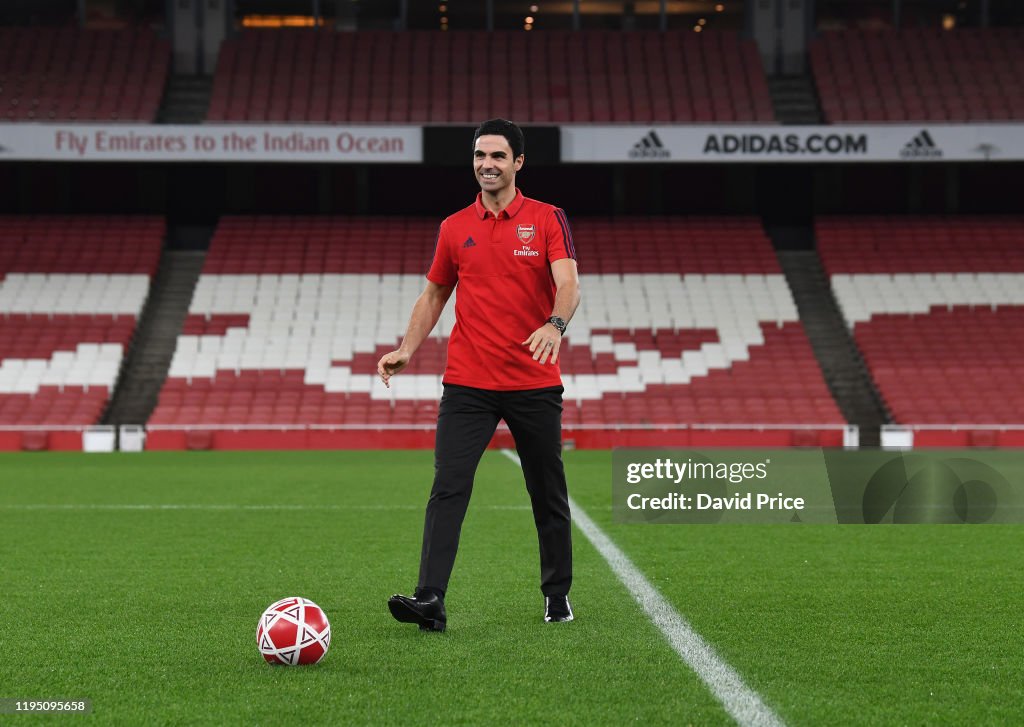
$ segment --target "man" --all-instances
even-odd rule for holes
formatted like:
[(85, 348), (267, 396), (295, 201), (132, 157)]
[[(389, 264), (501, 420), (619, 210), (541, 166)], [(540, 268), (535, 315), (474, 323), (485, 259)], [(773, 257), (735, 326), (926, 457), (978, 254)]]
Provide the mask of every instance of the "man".
[(384, 384), (406, 367), (414, 353), (433, 328), (457, 284), (456, 322), (451, 334), (436, 433), (434, 481), (426, 512), (418, 587), (413, 596), (394, 595), (389, 601), (390, 612), (399, 621), (419, 624), (422, 630), (444, 631), (447, 623), (444, 600), (478, 463), (500, 420), (504, 418), (515, 440), (531, 501), (540, 544), (541, 580), (546, 622), (570, 622), (574, 617), (568, 598), (572, 577), (570, 510), (561, 453), (562, 388), (558, 362), (561, 338), (580, 301), (575, 250), (567, 219), (562, 209), (524, 197), (515, 185), (515, 176), (525, 162), (523, 132), (510, 121), (495, 118), (480, 125), (473, 138), (473, 169), (481, 190), (474, 203), (441, 222), (426, 288), (414, 305), (401, 348), (381, 357), (377, 370)]

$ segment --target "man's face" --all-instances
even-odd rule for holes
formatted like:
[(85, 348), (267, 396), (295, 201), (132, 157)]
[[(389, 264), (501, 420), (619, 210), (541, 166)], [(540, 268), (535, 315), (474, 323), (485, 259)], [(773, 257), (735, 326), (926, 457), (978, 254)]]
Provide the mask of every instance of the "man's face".
[(522, 166), (524, 159), (523, 154), (513, 160), (511, 147), (505, 137), (501, 135), (481, 135), (476, 141), (474, 148), (474, 171), (481, 188), (484, 192), (496, 193), (510, 186), (514, 186), (515, 174)]

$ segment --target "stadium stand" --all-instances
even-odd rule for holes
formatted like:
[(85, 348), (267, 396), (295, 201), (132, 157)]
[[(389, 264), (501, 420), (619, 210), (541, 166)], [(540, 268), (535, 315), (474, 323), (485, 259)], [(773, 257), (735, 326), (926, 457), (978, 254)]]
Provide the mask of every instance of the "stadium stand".
[(811, 64), (826, 122), (988, 121), (1024, 119), (1024, 28), (988, 28), (949, 31), (926, 29), (878, 32), (866, 31), (830, 31), (811, 42), (809, 52)]
[[(772, 122), (773, 112), (767, 83), (755, 45), (731, 32), (674, 32), (548, 31), (543, 33), (442, 31), (330, 33), (297, 30), (293, 31), (249, 31), (221, 46), (208, 121), (398, 123), (473, 122), (499, 115), (521, 123), (656, 122)], [(487, 57), (488, 64), (472, 60)]]
[(165, 226), (161, 218), (101, 217), (0, 217), (0, 449), (20, 449), (30, 437), (41, 447), (80, 449), (82, 427), (98, 422), (112, 390), (158, 264)]
[(1018, 217), (992, 218), (921, 217), (823, 218), (816, 223), (819, 249), (837, 301), (895, 422), (916, 426), (916, 445), (1024, 444), (1024, 257), (1020, 253), (1024, 240), (1024, 220)]
[[(399, 344), (412, 304), (422, 289), (436, 230), (436, 219), (223, 218), (215, 235), (157, 407), (148, 424), (150, 449), (189, 447), (188, 432), (198, 433), (205, 446), (388, 446), (431, 446), (448, 334), (455, 320), (452, 303), (407, 370), (386, 389), (375, 376), (377, 358)], [(630, 443), (688, 443), (841, 444), (843, 420), (818, 367), (769, 242), (755, 219), (646, 218), (629, 221), (577, 220), (575, 237), (583, 241), (582, 282), (587, 301), (573, 321), (562, 351), (566, 435), (582, 447)]]
[(73, 28), (46, 28), (0, 27), (0, 121), (17, 122), (66, 120), (129, 121), (149, 122), (155, 119), (169, 69), (170, 53), (169, 44), (148, 30), (84, 31)]

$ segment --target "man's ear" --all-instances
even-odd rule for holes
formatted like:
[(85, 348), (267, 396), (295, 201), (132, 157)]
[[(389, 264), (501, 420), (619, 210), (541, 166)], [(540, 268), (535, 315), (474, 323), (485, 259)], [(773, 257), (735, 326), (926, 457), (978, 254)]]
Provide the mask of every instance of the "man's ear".
[(521, 153), (515, 160), (514, 164), (514, 168), (517, 172), (521, 169), (524, 164), (525, 160), (525, 155)]

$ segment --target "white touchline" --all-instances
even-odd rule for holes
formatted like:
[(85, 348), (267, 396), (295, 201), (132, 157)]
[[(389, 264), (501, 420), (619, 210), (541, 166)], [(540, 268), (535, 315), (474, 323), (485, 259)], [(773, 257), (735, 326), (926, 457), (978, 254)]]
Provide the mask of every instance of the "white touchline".
[[(615, 574), (685, 663), (695, 672), (738, 724), (745, 726), (784, 725), (783, 721), (761, 698), (758, 694), (744, 683), (740, 675), (728, 665), (658, 591), (632, 562), (570, 496), (569, 501), (573, 521), (594, 548), (601, 554)], [(501, 452), (521, 467), (521, 461), (515, 452), (506, 449)]]

